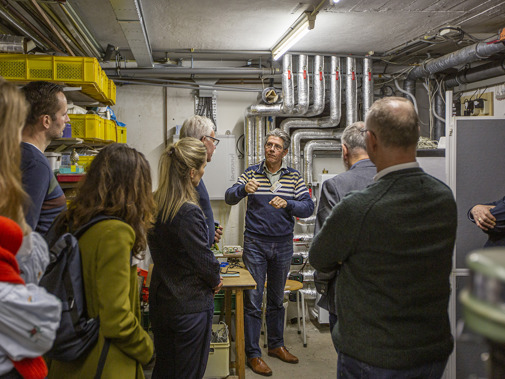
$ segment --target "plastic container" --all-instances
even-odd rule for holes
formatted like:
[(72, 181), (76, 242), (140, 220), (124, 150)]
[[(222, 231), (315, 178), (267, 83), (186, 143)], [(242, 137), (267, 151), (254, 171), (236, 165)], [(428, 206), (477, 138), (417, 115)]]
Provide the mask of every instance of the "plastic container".
[(85, 172), (88, 171), (89, 167), (95, 156), (87, 156), (81, 155), (79, 156), (78, 165), (82, 167), (84, 167), (83, 168)]
[(103, 120), (104, 124), (104, 139), (107, 140), (116, 142), (117, 140), (116, 129), (116, 125), (114, 121), (110, 120), (104, 120), (106, 119)]
[(104, 139), (105, 134), (104, 131), (104, 120), (100, 117), (96, 115), (92, 114), (87, 114), (83, 115), (77, 114), (70, 114), (69, 117), (71, 121), (72, 137), (81, 138), (91, 138)]
[(127, 143), (127, 129), (126, 127), (116, 126), (117, 134), (117, 142), (120, 143)]
[[(229, 351), (230, 347), (229, 336), (226, 342), (215, 343), (211, 343), (209, 355), (206, 370), (204, 374), (204, 378), (210, 378), (214, 377), (221, 378), (229, 376)], [(213, 324), (212, 327), (213, 331), (214, 331), (224, 326), (217, 324)]]
[(63, 133), (62, 137), (65, 138), (71, 138), (72, 136), (72, 128), (70, 123), (67, 123), (63, 131)]
[(61, 153), (49, 152), (45, 152), (44, 154), (48, 160), (51, 168), (54, 171), (60, 170), (59, 169), (61, 165), (61, 159), (62, 155)]

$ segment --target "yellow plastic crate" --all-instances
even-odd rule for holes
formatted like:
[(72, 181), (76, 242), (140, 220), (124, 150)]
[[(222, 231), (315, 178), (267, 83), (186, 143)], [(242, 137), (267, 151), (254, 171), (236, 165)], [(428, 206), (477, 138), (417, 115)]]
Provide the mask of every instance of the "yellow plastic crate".
[(110, 92), (109, 85), (109, 80), (104, 72), (101, 68), (96, 58), (86, 57), (65, 57), (41, 55), (5, 54), (0, 54), (0, 75), (8, 80), (19, 81), (38, 81), (40, 80), (66, 83), (71, 86), (82, 86), (82, 92), (99, 101), (112, 106), (115, 102), (115, 97), (110, 99), (108, 97)]
[(89, 166), (95, 157), (96, 156), (79, 156), (78, 164), (84, 168), (84, 171), (88, 171), (89, 167)]
[(103, 119), (97, 115), (91, 114), (71, 114), (69, 115), (72, 131), (72, 137), (83, 138), (91, 138), (104, 139), (105, 135), (104, 128), (104, 119)]
[(108, 105), (114, 105), (116, 101), (116, 86), (112, 79), (109, 79), (109, 83), (108, 101)]
[(107, 140), (116, 142), (117, 140), (116, 129), (116, 125), (114, 121), (110, 120), (104, 120), (105, 124), (105, 134), (104, 139)]
[(126, 127), (116, 126), (117, 134), (117, 142), (120, 143), (127, 143), (127, 129)]

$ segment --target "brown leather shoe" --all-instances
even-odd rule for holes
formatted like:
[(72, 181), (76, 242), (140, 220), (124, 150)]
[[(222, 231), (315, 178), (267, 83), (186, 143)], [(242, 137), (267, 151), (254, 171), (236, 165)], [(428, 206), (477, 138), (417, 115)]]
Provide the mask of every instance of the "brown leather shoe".
[(254, 357), (256, 358), (251, 358), (247, 359), (247, 363), (250, 368), (256, 373), (260, 375), (266, 376), (270, 376), (272, 375), (272, 371), (268, 366), (263, 360), (261, 357)]
[(295, 364), (299, 362), (298, 358), (290, 353), (289, 352), (284, 346), (273, 349), (269, 349), (268, 351), (268, 355), (271, 356), (276, 357), (280, 359), (285, 362)]

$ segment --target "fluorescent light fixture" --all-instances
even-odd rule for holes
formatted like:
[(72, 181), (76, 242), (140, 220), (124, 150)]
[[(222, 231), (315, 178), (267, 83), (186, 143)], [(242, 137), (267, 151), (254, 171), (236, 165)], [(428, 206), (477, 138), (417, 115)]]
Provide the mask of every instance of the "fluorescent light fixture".
[(333, 4), (337, 4), (340, 0), (330, 0), (330, 3)]
[(316, 15), (312, 15), (312, 12), (304, 12), (300, 18), (295, 22), (281, 39), (275, 46), (272, 50), (272, 56), (274, 61), (278, 60), (285, 53), (294, 45), (304, 37), (308, 32), (314, 28)]

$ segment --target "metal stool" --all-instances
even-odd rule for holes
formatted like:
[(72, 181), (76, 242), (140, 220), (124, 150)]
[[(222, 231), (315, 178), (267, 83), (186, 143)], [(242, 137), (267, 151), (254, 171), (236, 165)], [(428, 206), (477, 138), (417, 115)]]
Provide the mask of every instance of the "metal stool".
[[(303, 283), (295, 280), (287, 280), (285, 285), (284, 292), (288, 294), (291, 292), (296, 292), (297, 314), (298, 334), (301, 334), (300, 321), (300, 297), (301, 299), (302, 314), (303, 334), (303, 346), (307, 348), (306, 336), (305, 313), (306, 313), (304, 296), (303, 292), (299, 291), (303, 288)], [(264, 347), (267, 348), (267, 338), (266, 315), (266, 299), (267, 283), (265, 283), (265, 288), (263, 296), (262, 319), (262, 325), (264, 337)], [(286, 327), (287, 311), (286, 307), (285, 312), (284, 326)], [(289, 299), (288, 304), (289, 306)]]

